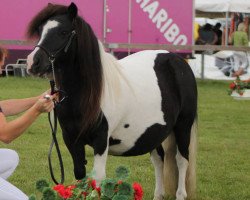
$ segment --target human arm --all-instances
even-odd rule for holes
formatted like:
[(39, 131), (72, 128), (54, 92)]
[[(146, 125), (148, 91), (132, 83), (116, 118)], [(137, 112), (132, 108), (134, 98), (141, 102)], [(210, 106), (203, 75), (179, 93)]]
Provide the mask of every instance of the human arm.
[[(54, 96), (50, 99), (46, 99), (42, 97), (37, 100), (24, 114), (17, 118), (9, 122), (7, 122), (7, 121), (4, 114), (0, 112), (0, 141), (4, 142), (5, 143), (9, 143), (21, 135), (37, 118), (41, 113), (45, 112), (49, 112), (53, 109), (54, 105), (52, 99)], [(13, 107), (15, 106), (14, 104)]]
[(40, 96), (35, 97), (22, 99), (18, 99), (4, 100), (0, 102), (0, 105), (5, 116), (10, 116), (18, 114), (25, 111), (33, 106), (37, 100), (38, 100)]

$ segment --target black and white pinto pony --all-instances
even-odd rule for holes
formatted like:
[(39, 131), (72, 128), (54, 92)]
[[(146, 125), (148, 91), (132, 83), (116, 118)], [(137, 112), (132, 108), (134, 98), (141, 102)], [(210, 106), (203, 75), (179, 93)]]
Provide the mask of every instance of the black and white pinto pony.
[(62, 129), (64, 141), (73, 159), (74, 167), (74, 172), (76, 179), (81, 179), (86, 176), (85, 159), (85, 145), (90, 145), (94, 151), (94, 163), (93, 170), (98, 183), (105, 178), (105, 171), (108, 154), (120, 156), (135, 156), (150, 153), (151, 159), (155, 169), (156, 184), (155, 185), (154, 200), (160, 200), (164, 198), (165, 192), (175, 195), (177, 200), (183, 200), (192, 195), (195, 188), (195, 159), (197, 96), (197, 90), (195, 78), (189, 66), (185, 60), (174, 54), (163, 50), (138, 52), (120, 60), (115, 59), (111, 54), (105, 52), (103, 45), (98, 41), (89, 24), (79, 16), (77, 6), (72, 2), (70, 6), (56, 5), (50, 4), (38, 13), (29, 24), (28, 33), (29, 38), (39, 37), (39, 43), (28, 57), (28, 72), (37, 76), (47, 76), (55, 79), (57, 87), (66, 93), (67, 97), (57, 109), (59, 122)]

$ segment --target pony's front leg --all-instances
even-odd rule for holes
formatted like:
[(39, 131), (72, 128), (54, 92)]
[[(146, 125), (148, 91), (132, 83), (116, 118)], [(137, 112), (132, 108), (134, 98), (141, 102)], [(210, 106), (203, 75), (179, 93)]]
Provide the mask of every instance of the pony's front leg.
[(103, 153), (99, 154), (100, 153), (95, 153), (94, 158), (94, 167), (93, 165), (94, 178), (96, 181), (97, 185), (100, 185), (101, 181), (106, 177), (106, 164), (108, 153), (108, 146), (107, 144), (106, 148)]
[(71, 135), (64, 132), (63, 131), (63, 135), (64, 141), (72, 157), (74, 166), (74, 174), (76, 179), (79, 180), (83, 179), (86, 175), (86, 167), (85, 167), (87, 160), (86, 162), (85, 155), (85, 146), (83, 141), (79, 140), (76, 142), (74, 141), (76, 140), (68, 136)]
[(106, 163), (108, 154), (109, 140), (108, 127), (108, 123), (105, 117), (106, 116), (102, 116), (102, 120), (98, 127), (95, 130), (91, 135), (90, 138), (90, 143), (94, 150), (94, 156), (93, 177), (96, 181), (96, 182), (98, 186), (101, 182), (106, 176)]

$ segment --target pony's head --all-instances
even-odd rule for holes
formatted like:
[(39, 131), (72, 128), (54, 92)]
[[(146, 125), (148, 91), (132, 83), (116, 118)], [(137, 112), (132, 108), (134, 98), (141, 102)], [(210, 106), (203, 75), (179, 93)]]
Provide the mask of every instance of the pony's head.
[[(48, 4), (48, 6), (38, 13), (30, 23), (28, 30), (28, 37), (38, 37), (39, 41), (32, 53), (28, 57), (28, 72), (35, 75), (41, 76), (45, 74), (50, 74), (52, 69), (51, 66), (51, 62), (67, 62), (68, 54), (70, 48), (76, 48), (76, 36), (75, 23), (77, 16), (77, 8), (75, 4), (71, 3), (69, 7), (64, 6), (60, 5), (56, 5)], [(60, 68), (61, 65), (58, 65), (57, 69)]]
[(57, 80), (58, 86), (67, 92), (70, 98), (77, 93), (79, 101), (76, 107), (77, 111), (82, 110), (81, 114), (82, 122), (81, 129), (85, 130), (92, 126), (98, 118), (100, 111), (100, 104), (103, 86), (103, 75), (99, 44), (97, 39), (90, 25), (78, 15), (78, 8), (73, 2), (69, 6), (49, 4), (32, 19), (29, 25), (27, 34), (29, 38), (39, 38), (38, 43), (27, 59), (28, 66), (27, 68), (28, 72), (36, 76), (51, 75), (52, 70)]

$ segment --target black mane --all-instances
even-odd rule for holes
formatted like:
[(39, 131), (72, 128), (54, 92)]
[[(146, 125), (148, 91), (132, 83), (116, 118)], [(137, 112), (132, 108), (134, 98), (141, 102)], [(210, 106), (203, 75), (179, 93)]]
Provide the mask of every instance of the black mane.
[[(80, 108), (78, 109), (81, 113), (82, 116), (81, 133), (89, 129), (94, 125), (98, 118), (100, 114), (101, 110), (100, 105), (103, 86), (103, 72), (100, 54), (99, 49), (99, 45), (98, 40), (89, 24), (79, 16), (75, 16), (72, 22), (76, 32), (77, 44), (77, 49), (70, 49), (76, 56), (75, 63), (71, 64), (75, 66), (70, 66), (75, 76), (79, 83), (77, 83), (80, 87), (80, 97), (79, 101)], [(30, 23), (28, 28), (27, 35), (30, 38), (39, 37), (39, 27), (52, 17), (58, 16), (59, 15), (70, 14), (69, 7), (61, 5), (48, 4), (48, 6), (43, 9), (34, 17)], [(63, 79), (69, 77), (60, 77)]]

